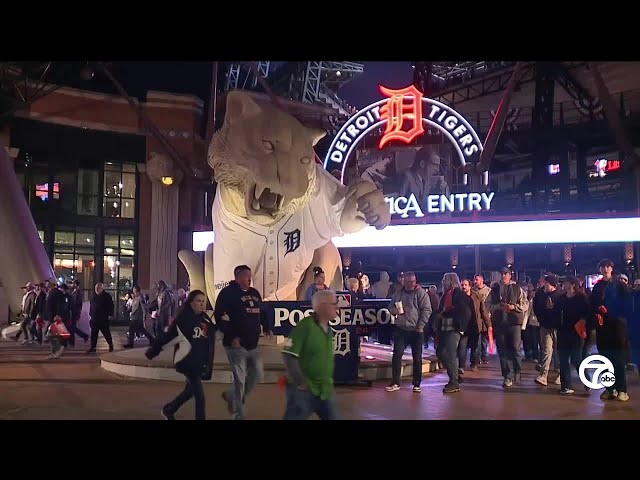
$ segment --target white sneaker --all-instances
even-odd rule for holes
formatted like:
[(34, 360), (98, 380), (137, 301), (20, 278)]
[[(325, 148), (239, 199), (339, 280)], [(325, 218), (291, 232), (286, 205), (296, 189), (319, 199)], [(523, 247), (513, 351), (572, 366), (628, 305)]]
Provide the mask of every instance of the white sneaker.
[(400, 390), (400, 388), (398, 384), (392, 384), (384, 388), (388, 392), (394, 392)]
[(46, 358), (49, 359), (47, 360), (56, 359), (55, 354), (51, 353), (53, 354), (51, 354)]
[(535, 382), (543, 386), (547, 386), (548, 384), (547, 377), (544, 375), (539, 375), (535, 380)]
[(58, 359), (61, 357), (65, 350), (65, 347), (63, 346), (61, 346), (59, 350), (54, 354), (53, 353), (53, 358)]
[(555, 385), (561, 385), (561, 379), (559, 375), (558, 378), (557, 376), (554, 382)]
[(617, 394), (616, 400), (624, 402), (628, 401), (630, 398), (627, 392), (621, 392)]

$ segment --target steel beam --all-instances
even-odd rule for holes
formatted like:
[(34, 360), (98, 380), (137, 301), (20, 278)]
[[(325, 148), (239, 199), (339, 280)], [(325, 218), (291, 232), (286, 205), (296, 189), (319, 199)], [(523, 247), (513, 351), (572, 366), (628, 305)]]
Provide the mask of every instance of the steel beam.
[[(507, 69), (472, 80), (458, 86), (448, 88), (439, 92), (435, 92), (432, 98), (449, 105), (455, 105), (501, 91), (506, 87), (513, 73), (513, 69)], [(526, 64), (518, 85), (528, 83), (534, 80), (534, 70), (532, 64)]]

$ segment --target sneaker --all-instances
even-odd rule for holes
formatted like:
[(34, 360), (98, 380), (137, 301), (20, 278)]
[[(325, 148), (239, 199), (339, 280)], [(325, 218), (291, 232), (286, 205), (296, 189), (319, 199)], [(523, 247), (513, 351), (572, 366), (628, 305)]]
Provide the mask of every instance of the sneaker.
[(394, 392), (400, 390), (400, 386), (397, 384), (390, 384), (389, 386), (385, 387), (385, 390), (388, 392)]
[(415, 393), (421, 393), (422, 389), (421, 390), (421, 386), (413, 386), (412, 392), (413, 391)]
[(613, 392), (606, 390), (601, 394), (600, 399), (603, 400), (614, 400), (618, 395), (616, 391), (614, 390)]
[(443, 393), (446, 394), (460, 392), (460, 388), (459, 386), (455, 386), (448, 384), (443, 388)]
[(478, 372), (479, 370), (478, 366), (477, 365), (473, 365), (472, 367), (471, 365), (470, 371), (474, 372)]
[(230, 393), (226, 391), (221, 394), (223, 400), (227, 405), (227, 409), (228, 413), (234, 415), (233, 400)]
[(171, 413), (166, 410), (166, 406), (161, 409), (161, 414), (165, 419), (166, 420), (176, 420), (174, 414)]
[(544, 375), (539, 375), (535, 380), (535, 382), (543, 386), (547, 386), (548, 384), (547, 377)]
[(464, 369), (463, 368), (459, 368), (458, 371), (459, 375), (464, 375), (465, 373)]
[(561, 388), (559, 391), (560, 394), (566, 395), (570, 395), (574, 393), (574, 390), (569, 388)]
[(513, 383), (513, 382), (511, 379), (505, 378), (502, 386), (504, 387), (502, 388), (508, 388), (512, 387)]
[(559, 375), (554, 381), (554, 384), (557, 385), (561, 385), (561, 379)]
[(48, 360), (56, 359), (55, 355), (53, 353), (51, 354), (47, 357), (47, 361)]
[(628, 401), (630, 398), (627, 392), (621, 392), (617, 394), (616, 400), (624, 402)]
[(485, 365), (489, 363), (489, 360), (485, 358), (486, 359), (481, 359), (480, 364)]
[(113, 345), (109, 345), (109, 352), (113, 352), (114, 351), (114, 347)]
[(538, 362), (535, 367), (535, 368), (538, 372), (543, 373), (543, 368)]
[(27, 339), (23, 339), (20, 343), (20, 345), (25, 345), (29, 342), (28, 341)]
[(61, 346), (59, 350), (54, 354), (53, 353), (53, 357), (56, 359), (58, 359), (61, 357), (65, 350), (65, 347), (63, 346)]

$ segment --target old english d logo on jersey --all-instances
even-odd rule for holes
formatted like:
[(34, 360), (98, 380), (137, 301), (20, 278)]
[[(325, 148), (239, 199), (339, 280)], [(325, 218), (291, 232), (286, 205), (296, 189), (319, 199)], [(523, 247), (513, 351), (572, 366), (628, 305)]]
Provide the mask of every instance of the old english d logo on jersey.
[(299, 229), (294, 230), (289, 232), (284, 232), (285, 236), (284, 245), (286, 249), (285, 256), (290, 253), (294, 252), (296, 250), (300, 247), (301, 233)]
[(193, 337), (191, 337), (195, 339), (203, 337), (207, 339), (208, 333), (208, 325), (204, 322), (199, 325), (200, 326), (194, 327), (193, 333)]

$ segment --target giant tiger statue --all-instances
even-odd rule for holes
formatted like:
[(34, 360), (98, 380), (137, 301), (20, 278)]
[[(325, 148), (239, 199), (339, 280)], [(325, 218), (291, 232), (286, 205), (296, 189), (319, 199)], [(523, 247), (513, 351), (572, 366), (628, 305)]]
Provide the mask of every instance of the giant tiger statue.
[(233, 268), (244, 263), (252, 269), (254, 286), (266, 300), (275, 301), (302, 300), (307, 287), (313, 282), (313, 266), (320, 266), (324, 271), (332, 289), (342, 289), (342, 264), (338, 250), (331, 241), (333, 237), (358, 231), (368, 225), (381, 229), (390, 223), (390, 213), (382, 193), (373, 183), (361, 180), (347, 188), (315, 162), (314, 146), (327, 132), (306, 127), (291, 115), (269, 104), (259, 104), (245, 92), (235, 91), (228, 94), (224, 124), (214, 136), (209, 147), (208, 162), (214, 172), (217, 189), (212, 211), (214, 243), (207, 248), (204, 265), (198, 255), (191, 251), (181, 250), (178, 255), (189, 275), (191, 288), (206, 291), (212, 306), (221, 289), (233, 278)]

